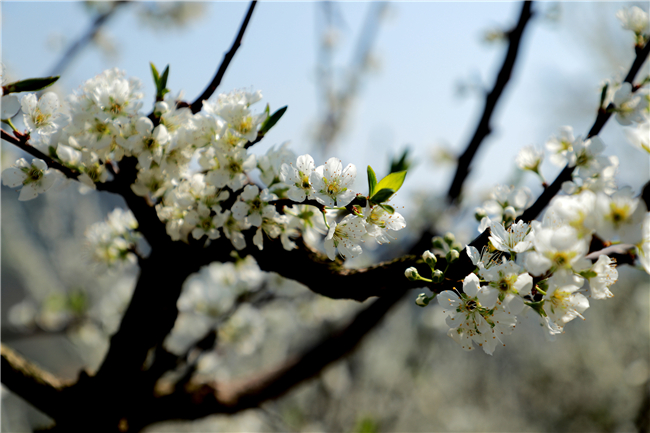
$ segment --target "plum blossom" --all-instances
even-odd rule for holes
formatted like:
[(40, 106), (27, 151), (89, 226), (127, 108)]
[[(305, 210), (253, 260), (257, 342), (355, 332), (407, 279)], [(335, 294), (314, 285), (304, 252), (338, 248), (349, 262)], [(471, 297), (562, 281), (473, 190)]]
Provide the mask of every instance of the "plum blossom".
[(522, 253), (532, 248), (534, 234), (530, 226), (523, 221), (519, 221), (510, 225), (506, 230), (501, 223), (492, 222), (491, 227), (491, 235), (489, 239), (492, 244), (497, 250), (510, 253)]
[(314, 191), (314, 195), (317, 201), (327, 206), (345, 206), (351, 202), (357, 194), (350, 189), (355, 180), (357, 171), (353, 164), (349, 164), (343, 169), (341, 161), (333, 157), (328, 160), (325, 164), (316, 168), (311, 174), (311, 181)]
[(373, 238), (379, 244), (389, 243), (394, 238), (390, 236), (390, 232), (398, 231), (407, 226), (404, 217), (399, 213), (394, 211), (391, 213), (381, 206), (371, 206), (368, 204), (364, 209), (363, 214), (365, 219), (367, 235)]
[(596, 230), (599, 236), (606, 240), (612, 240), (618, 237), (622, 242), (636, 244), (641, 238), (641, 227), (647, 210), (644, 202), (638, 198), (632, 197), (632, 192), (630, 188), (625, 188), (619, 190), (610, 197), (605, 194), (601, 193), (597, 195), (595, 206)]
[(246, 185), (242, 193), (239, 197), (241, 200), (237, 201), (232, 207), (232, 211), (234, 218), (240, 221), (246, 219), (247, 223), (256, 227), (260, 227), (262, 223), (263, 218), (273, 218), (276, 213), (274, 206), (267, 203), (278, 198), (269, 192), (266, 188), (260, 193), (259, 187), (252, 185)]
[(622, 27), (628, 30), (630, 30), (637, 34), (648, 34), (650, 25), (649, 17), (647, 12), (637, 6), (634, 6), (622, 9), (616, 12), (616, 16), (621, 22)]
[(618, 272), (615, 266), (615, 261), (610, 258), (606, 255), (600, 255), (598, 259), (594, 264), (590, 270), (588, 278), (590, 289), (590, 296), (594, 299), (602, 299), (609, 298), (614, 296), (609, 289), (618, 279)]
[(295, 168), (292, 164), (282, 164), (280, 179), (286, 184), (290, 186), (287, 195), (291, 200), (298, 202), (302, 202), (307, 198), (312, 198), (313, 194), (311, 180), (311, 176), (315, 169), (314, 159), (308, 154), (297, 157)]
[(578, 291), (585, 281), (581, 277), (564, 272), (560, 272), (553, 275), (548, 281), (548, 289), (544, 298), (544, 310), (550, 319), (559, 329), (563, 329), (566, 324), (577, 317), (584, 319), (582, 313), (589, 307), (589, 303), (586, 297)]
[(571, 126), (564, 126), (560, 128), (560, 132), (558, 136), (552, 136), (546, 143), (546, 148), (550, 154), (549, 158), (552, 163), (558, 166), (564, 166), (568, 163), (573, 152), (573, 145), (575, 138), (573, 134), (573, 130)]
[(5, 169), (2, 173), (2, 180), (4, 185), (14, 188), (22, 186), (18, 201), (27, 201), (35, 198), (40, 194), (44, 193), (53, 186), (56, 180), (56, 172), (48, 167), (44, 160), (34, 158), (30, 164), (23, 158), (19, 158), (12, 167)]
[(615, 118), (620, 124), (625, 126), (630, 125), (635, 122), (642, 122), (644, 119), (643, 113), (645, 108), (641, 94), (637, 94), (633, 91), (631, 83), (624, 82), (614, 95), (613, 103), (615, 106)]
[(362, 240), (362, 236), (367, 232), (362, 219), (354, 215), (348, 215), (339, 223), (334, 222), (330, 223), (330, 228), (325, 240), (325, 249), (330, 260), (334, 260), (336, 256), (335, 248), (346, 259), (358, 256), (362, 253), (362, 249), (359, 244)]
[(27, 94), (22, 97), (21, 101), (24, 123), (29, 131), (44, 136), (50, 135), (67, 124), (69, 120), (67, 116), (59, 112), (60, 106), (58, 96), (52, 92), (46, 92), (37, 100), (36, 94)]
[(562, 269), (569, 271), (579, 271), (587, 269), (591, 266), (590, 262), (585, 257), (588, 250), (590, 240), (584, 237), (580, 238), (577, 231), (572, 227), (564, 225), (557, 228), (542, 227), (536, 229), (533, 244), (535, 250), (527, 253), (524, 261), (526, 270), (533, 275), (538, 276), (542, 275), (550, 270), (553, 272)]

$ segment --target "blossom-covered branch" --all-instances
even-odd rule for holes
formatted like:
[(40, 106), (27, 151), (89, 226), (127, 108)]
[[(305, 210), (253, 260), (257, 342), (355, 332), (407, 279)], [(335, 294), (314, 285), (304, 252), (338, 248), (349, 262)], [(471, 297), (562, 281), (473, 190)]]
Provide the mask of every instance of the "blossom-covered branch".
[[(551, 200), (561, 189), (563, 183), (571, 180), (576, 166), (568, 163), (553, 182), (545, 189), (532, 206), (531, 206), (517, 219), (527, 222), (531, 221), (538, 216)], [(637, 54), (623, 82), (632, 84), (634, 79), (650, 53), (650, 42), (647, 42), (643, 48), (637, 51)], [(587, 135), (587, 139), (598, 135), (613, 113), (614, 103), (606, 108), (601, 107), (594, 122)]]
[(490, 120), (498, 102), (500, 97), (509, 81), (516, 61), (523, 33), (526, 26), (533, 14), (531, 13), (532, 1), (524, 1), (517, 25), (512, 30), (507, 33), (509, 44), (507, 53), (492, 90), (487, 94), (483, 113), (472, 138), (470, 142), (465, 150), (458, 160), (458, 166), (452, 182), (447, 194), (447, 199), (450, 203), (456, 201), (461, 194), (462, 186), (469, 172), (471, 162), (479, 147), (483, 141), (491, 132)]

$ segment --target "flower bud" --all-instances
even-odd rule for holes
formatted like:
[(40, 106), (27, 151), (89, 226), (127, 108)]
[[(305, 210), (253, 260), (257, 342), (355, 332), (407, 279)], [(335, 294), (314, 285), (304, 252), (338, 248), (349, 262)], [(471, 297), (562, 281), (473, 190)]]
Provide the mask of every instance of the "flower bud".
[(474, 215), (476, 220), (479, 222), (485, 217), (487, 216), (487, 213), (484, 208), (478, 207), (474, 210)]
[(437, 262), (437, 259), (434, 254), (430, 253), (432, 252), (428, 250), (423, 253), (422, 258), (428, 266), (430, 266), (434, 270)]
[(444, 236), (444, 241), (449, 245), (451, 245), (455, 240), (455, 236), (453, 233), (449, 232), (447, 232)]
[(511, 206), (507, 206), (504, 210), (504, 216), (506, 220), (514, 220), (516, 217), (516, 210)]
[(427, 297), (425, 293), (420, 293), (422, 294), (419, 294), (415, 302), (417, 306), (423, 307), (427, 306), (430, 300), (429, 297)]
[(433, 273), (432, 281), (435, 283), (439, 283), (443, 281), (444, 279), (444, 272), (438, 269), (439, 270), (435, 270)]
[(450, 247), (451, 247), (451, 249), (455, 250), (460, 252), (463, 248), (462, 244), (460, 242), (456, 241), (452, 243)]
[(420, 279), (420, 275), (415, 267), (408, 267), (405, 272), (405, 276), (411, 281), (417, 281)]
[(439, 236), (436, 236), (432, 238), (432, 241), (433, 247), (441, 249), (445, 249), (445, 244), (443, 238)]
[(460, 256), (459, 251), (458, 251), (454, 249), (449, 251), (446, 256), (446, 259), (448, 263), (454, 263)]

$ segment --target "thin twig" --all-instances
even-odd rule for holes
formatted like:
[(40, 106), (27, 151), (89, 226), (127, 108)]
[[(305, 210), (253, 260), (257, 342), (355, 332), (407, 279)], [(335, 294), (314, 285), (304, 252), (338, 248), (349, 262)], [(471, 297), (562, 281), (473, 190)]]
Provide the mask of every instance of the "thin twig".
[(241, 44), (245, 32), (257, 2), (258, 1), (253, 0), (250, 5), (247, 13), (241, 26), (237, 36), (230, 50), (225, 54), (224, 58), (213, 79), (205, 90), (190, 106), (192, 113), (196, 113), (201, 110), (203, 101), (208, 99), (215, 91), (219, 85), (230, 63)]
[(487, 94), (483, 113), (472, 138), (464, 152), (458, 159), (458, 166), (453, 180), (447, 194), (447, 200), (451, 203), (456, 202), (461, 193), (462, 186), (470, 171), (470, 165), (476, 153), (483, 141), (492, 131), (490, 121), (497, 104), (504, 90), (510, 79), (515, 63), (524, 29), (532, 16), (531, 7), (533, 1), (524, 1), (519, 19), (515, 28), (508, 32), (509, 45), (507, 53), (493, 88), (491, 92)]
[(29, 144), (28, 145), (29, 135), (21, 135), (20, 137), (16, 137), (4, 130), (0, 130), (1, 138), (6, 141), (14, 145), (29, 154), (44, 161), (49, 167), (60, 171), (68, 178), (76, 180), (81, 174), (63, 165)]
[[(563, 183), (572, 180), (572, 174), (576, 168), (567, 164), (554, 181), (545, 189), (532, 206), (527, 209), (518, 219), (525, 222), (529, 222), (536, 218), (560, 190)], [(648, 56), (650, 52), (650, 41), (642, 49), (637, 51), (637, 55), (624, 81), (632, 84), (635, 77)], [(598, 135), (606, 123), (612, 115), (611, 108), (615, 108), (612, 103), (607, 109), (599, 109), (596, 119), (586, 138), (589, 138)]]

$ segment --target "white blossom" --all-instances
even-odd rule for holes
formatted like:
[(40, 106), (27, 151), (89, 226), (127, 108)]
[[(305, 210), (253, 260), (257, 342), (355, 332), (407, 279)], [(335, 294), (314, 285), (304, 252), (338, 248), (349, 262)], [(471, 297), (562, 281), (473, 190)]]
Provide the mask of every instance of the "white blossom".
[(529, 225), (523, 221), (519, 221), (510, 225), (507, 229), (500, 223), (493, 222), (491, 226), (491, 235), (489, 239), (492, 244), (497, 250), (510, 253), (522, 253), (532, 248), (533, 239), (534, 235)]
[(2, 180), (4, 185), (14, 188), (22, 186), (18, 201), (25, 201), (33, 199), (45, 192), (53, 186), (56, 180), (56, 175), (54, 170), (48, 168), (47, 164), (42, 160), (37, 158), (33, 159), (31, 165), (23, 158), (19, 158), (12, 167), (5, 169), (2, 173)]
[(283, 163), (280, 176), (281, 180), (290, 187), (286, 195), (292, 200), (298, 202), (302, 202), (307, 198), (313, 198), (313, 191), (311, 181), (311, 176), (315, 169), (314, 159), (308, 154), (297, 157), (296, 165)]
[(572, 227), (564, 225), (558, 228), (539, 227), (535, 232), (533, 245), (535, 250), (527, 253), (524, 261), (526, 270), (533, 275), (538, 276), (542, 275), (551, 269), (552, 272), (563, 269), (570, 271), (580, 271), (588, 268), (592, 265), (585, 257), (588, 250), (590, 240), (584, 237), (580, 238), (577, 231)]
[(314, 191), (314, 195), (317, 201), (327, 206), (345, 206), (351, 202), (355, 197), (356, 193), (350, 189), (355, 180), (357, 171), (353, 164), (349, 164), (343, 169), (341, 161), (336, 158), (330, 158), (325, 164), (316, 168), (311, 174), (311, 181)]
[(611, 258), (606, 255), (600, 255), (598, 259), (594, 264), (590, 270), (592, 274), (588, 278), (590, 289), (590, 296), (594, 299), (602, 299), (609, 298), (614, 296), (609, 289), (618, 279), (618, 272), (615, 266), (615, 262)]
[(645, 108), (641, 95), (637, 93), (633, 92), (631, 83), (624, 82), (614, 95), (613, 103), (615, 106), (615, 119), (622, 125), (630, 125), (635, 122), (641, 122), (644, 120), (643, 111)]
[(23, 113), (23, 118), (28, 131), (44, 136), (49, 135), (53, 133), (67, 124), (68, 118), (60, 112), (60, 106), (58, 98), (56, 94), (52, 92), (46, 92), (37, 100), (36, 94), (27, 94), (22, 97), (21, 101), (21, 105)]
[(346, 259), (358, 256), (363, 253), (360, 245), (359, 245), (366, 230), (362, 219), (354, 215), (348, 215), (339, 223), (334, 222), (330, 223), (330, 228), (325, 240), (325, 249), (330, 260), (336, 259), (336, 253), (335, 248)]
[(568, 163), (573, 152), (573, 144), (575, 140), (572, 127), (570, 126), (564, 126), (560, 128), (560, 132), (558, 136), (552, 136), (546, 143), (546, 148), (550, 154), (549, 158), (552, 163), (558, 166), (564, 166)]
[(631, 6), (633, 7), (624, 8), (617, 11), (616, 16), (621, 22), (622, 27), (628, 30), (630, 30), (637, 34), (648, 34), (650, 26), (649, 17), (647, 12), (637, 6)]
[(544, 157), (544, 152), (541, 150), (537, 150), (532, 144), (521, 149), (518, 154), (516, 158), (516, 162), (520, 169), (524, 170), (528, 170), (539, 174), (539, 169)]

